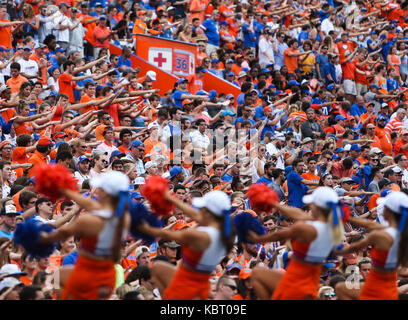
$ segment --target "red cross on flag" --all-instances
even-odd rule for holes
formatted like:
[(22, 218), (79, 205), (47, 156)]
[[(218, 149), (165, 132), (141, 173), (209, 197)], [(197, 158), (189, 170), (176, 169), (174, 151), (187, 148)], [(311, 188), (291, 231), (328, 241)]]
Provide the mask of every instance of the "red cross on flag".
[(148, 54), (148, 58), (149, 62), (153, 64), (159, 68), (168, 72), (172, 72), (172, 49), (170, 48), (164, 48), (150, 47), (149, 50)]

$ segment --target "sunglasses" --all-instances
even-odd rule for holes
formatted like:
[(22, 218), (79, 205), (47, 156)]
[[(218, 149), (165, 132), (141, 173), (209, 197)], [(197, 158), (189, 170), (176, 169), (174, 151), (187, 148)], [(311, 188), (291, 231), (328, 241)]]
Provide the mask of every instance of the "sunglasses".
[(233, 290), (237, 290), (237, 287), (233, 285), (225, 284), (226, 286)]
[(325, 293), (324, 296), (327, 297), (331, 297), (329, 296), (333, 297), (337, 295), (333, 292), (331, 293)]

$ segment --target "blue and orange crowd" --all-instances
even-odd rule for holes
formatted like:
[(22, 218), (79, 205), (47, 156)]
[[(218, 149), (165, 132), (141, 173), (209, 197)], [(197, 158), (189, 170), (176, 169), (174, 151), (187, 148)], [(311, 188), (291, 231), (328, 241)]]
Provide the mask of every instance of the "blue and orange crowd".
[[(314, 293), (304, 297), (325, 300), (359, 298), (345, 287), (350, 277), (363, 286), (371, 270), (392, 269), (394, 275), (382, 280), (393, 288), (381, 298), (407, 299), (408, 293), (408, 267), (402, 257), (388, 267), (390, 245), (383, 248), (377, 238), (398, 242), (395, 234), (378, 236), (375, 230), (389, 230), (397, 226), (389, 216), (399, 210), (381, 200), (393, 194), (408, 194), (408, 5), (405, 1), (319, 0), (238, 1), (228, 0), (73, 1), (47, 0), (0, 0), (0, 162), (2, 194), (0, 220), (0, 300), (61, 299), (62, 291), (54, 282), (56, 272), (62, 274), (77, 262), (81, 236), (70, 236), (60, 242), (52, 256), (36, 259), (12, 241), (16, 225), (32, 218), (59, 229), (73, 223), (82, 212), (75, 200), (53, 201), (37, 191), (35, 171), (38, 166), (53, 163), (64, 165), (78, 181), (78, 188), (84, 197), (95, 198), (92, 181), (111, 171), (120, 171), (129, 178), (129, 193), (135, 202), (148, 203), (141, 191), (147, 179), (156, 175), (168, 179), (171, 195), (188, 205), (214, 191), (220, 191), (228, 196), (231, 218), (243, 212), (249, 213), (263, 225), (269, 238), (256, 241), (237, 240), (211, 273), (208, 300), (253, 300), (267, 298), (260, 288), (263, 269), (283, 275), (286, 285), (299, 280), (287, 268), (300, 268), (299, 256), (307, 257), (317, 249), (305, 248), (301, 240), (290, 238), (288, 229), (297, 227), (300, 215), (315, 217), (317, 198), (312, 196), (320, 187), (329, 188), (357, 220), (344, 222), (343, 246), (320, 261), (321, 267), (313, 269), (318, 279)], [(120, 242), (120, 260), (115, 264), (116, 282), (113, 294), (102, 297), (110, 299), (141, 300), (163, 299), (163, 290), (151, 270), (158, 260), (178, 267), (185, 255), (193, 254), (176, 241), (158, 236), (151, 245), (128, 235)], [(154, 70), (143, 73), (130, 59), (137, 44), (135, 34), (174, 40), (198, 44), (195, 73), (174, 83), (174, 89), (164, 93), (156, 89), (161, 80)], [(280, 202), (268, 213), (252, 208), (245, 191), (255, 183), (263, 183), (276, 192)], [(197, 228), (197, 221), (177, 204), (171, 214), (163, 218), (163, 236), (168, 230), (177, 231)], [(216, 88), (208, 92), (203, 89), (203, 75), (208, 72), (240, 88), (242, 94), (234, 95)], [(110, 52), (111, 46), (119, 47), (122, 53), (118, 55)], [(406, 231), (400, 223), (399, 236), (404, 239)], [(272, 297), (285, 296), (285, 286)], [(373, 247), (356, 246), (360, 241)]]

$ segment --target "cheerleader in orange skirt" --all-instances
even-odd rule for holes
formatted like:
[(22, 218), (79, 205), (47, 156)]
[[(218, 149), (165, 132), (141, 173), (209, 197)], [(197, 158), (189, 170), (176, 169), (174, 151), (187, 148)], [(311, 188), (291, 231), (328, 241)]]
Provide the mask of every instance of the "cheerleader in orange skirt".
[(373, 246), (370, 252), (373, 266), (363, 285), (362, 289), (347, 288), (347, 284), (343, 282), (336, 285), (336, 292), (339, 292), (339, 297), (343, 299), (380, 300), (398, 300), (397, 277), (397, 267), (400, 265), (405, 266), (408, 262), (408, 232), (406, 223), (408, 212), (408, 196), (402, 192), (391, 192), (385, 197), (377, 200), (377, 204), (384, 203), (384, 218), (388, 222), (388, 226), (381, 225), (377, 223), (357, 218), (348, 219), (350, 222), (372, 230), (364, 240), (351, 244), (348, 248), (335, 252), (339, 255), (343, 255), (358, 251), (369, 246)]
[(164, 299), (172, 299), (191, 300), (196, 299), (207, 300), (210, 290), (210, 282), (211, 274), (222, 259), (233, 246), (234, 236), (229, 218), (229, 212), (231, 207), (229, 197), (221, 191), (213, 191), (200, 198), (194, 198), (192, 202), (193, 206), (200, 209), (198, 211), (189, 205), (167, 193), (165, 198), (198, 223), (198, 227), (175, 231), (152, 227), (147, 224), (143, 224), (138, 228), (142, 232), (157, 237), (174, 240), (183, 245), (181, 263), (177, 268), (168, 263), (158, 261), (153, 264), (151, 272), (153, 281)]
[(249, 231), (249, 240), (256, 242), (280, 241), (290, 239), (293, 251), (286, 273), (268, 269), (264, 267), (257, 267), (253, 270), (251, 280), (258, 299), (293, 300), (317, 299), (322, 265), (329, 255), (331, 251), (341, 243), (344, 236), (340, 203), (337, 195), (330, 187), (319, 187), (310, 195), (304, 196), (303, 201), (311, 204), (311, 216), (300, 209), (276, 203), (273, 205), (281, 212), (298, 221), (291, 226), (273, 233), (259, 236)]
[(114, 291), (116, 279), (115, 263), (119, 260), (120, 244), (125, 234), (124, 232), (130, 223), (130, 217), (127, 211), (124, 211), (124, 201), (129, 188), (129, 181), (126, 175), (117, 171), (110, 171), (90, 181), (91, 186), (96, 188), (97, 201), (86, 198), (74, 191), (66, 189), (59, 189), (60, 193), (73, 200), (81, 207), (85, 209), (87, 213), (79, 217), (71, 223), (49, 234), (42, 234), (40, 242), (45, 244), (65, 239), (73, 235), (80, 237), (80, 244), (78, 250), (78, 259), (65, 284), (61, 299), (84, 300), (108, 299)]

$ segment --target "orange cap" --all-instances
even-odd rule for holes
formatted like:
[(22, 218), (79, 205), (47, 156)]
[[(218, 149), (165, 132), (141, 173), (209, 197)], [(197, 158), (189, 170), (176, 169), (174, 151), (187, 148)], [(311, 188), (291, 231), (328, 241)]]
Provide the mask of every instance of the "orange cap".
[(173, 227), (174, 230), (180, 230), (186, 228), (188, 228), (189, 227), (185, 220), (181, 220), (181, 219), (176, 222), (176, 223)]
[(247, 268), (243, 268), (240, 272), (239, 275), (239, 279), (246, 279), (250, 277), (252, 272), (252, 269)]

